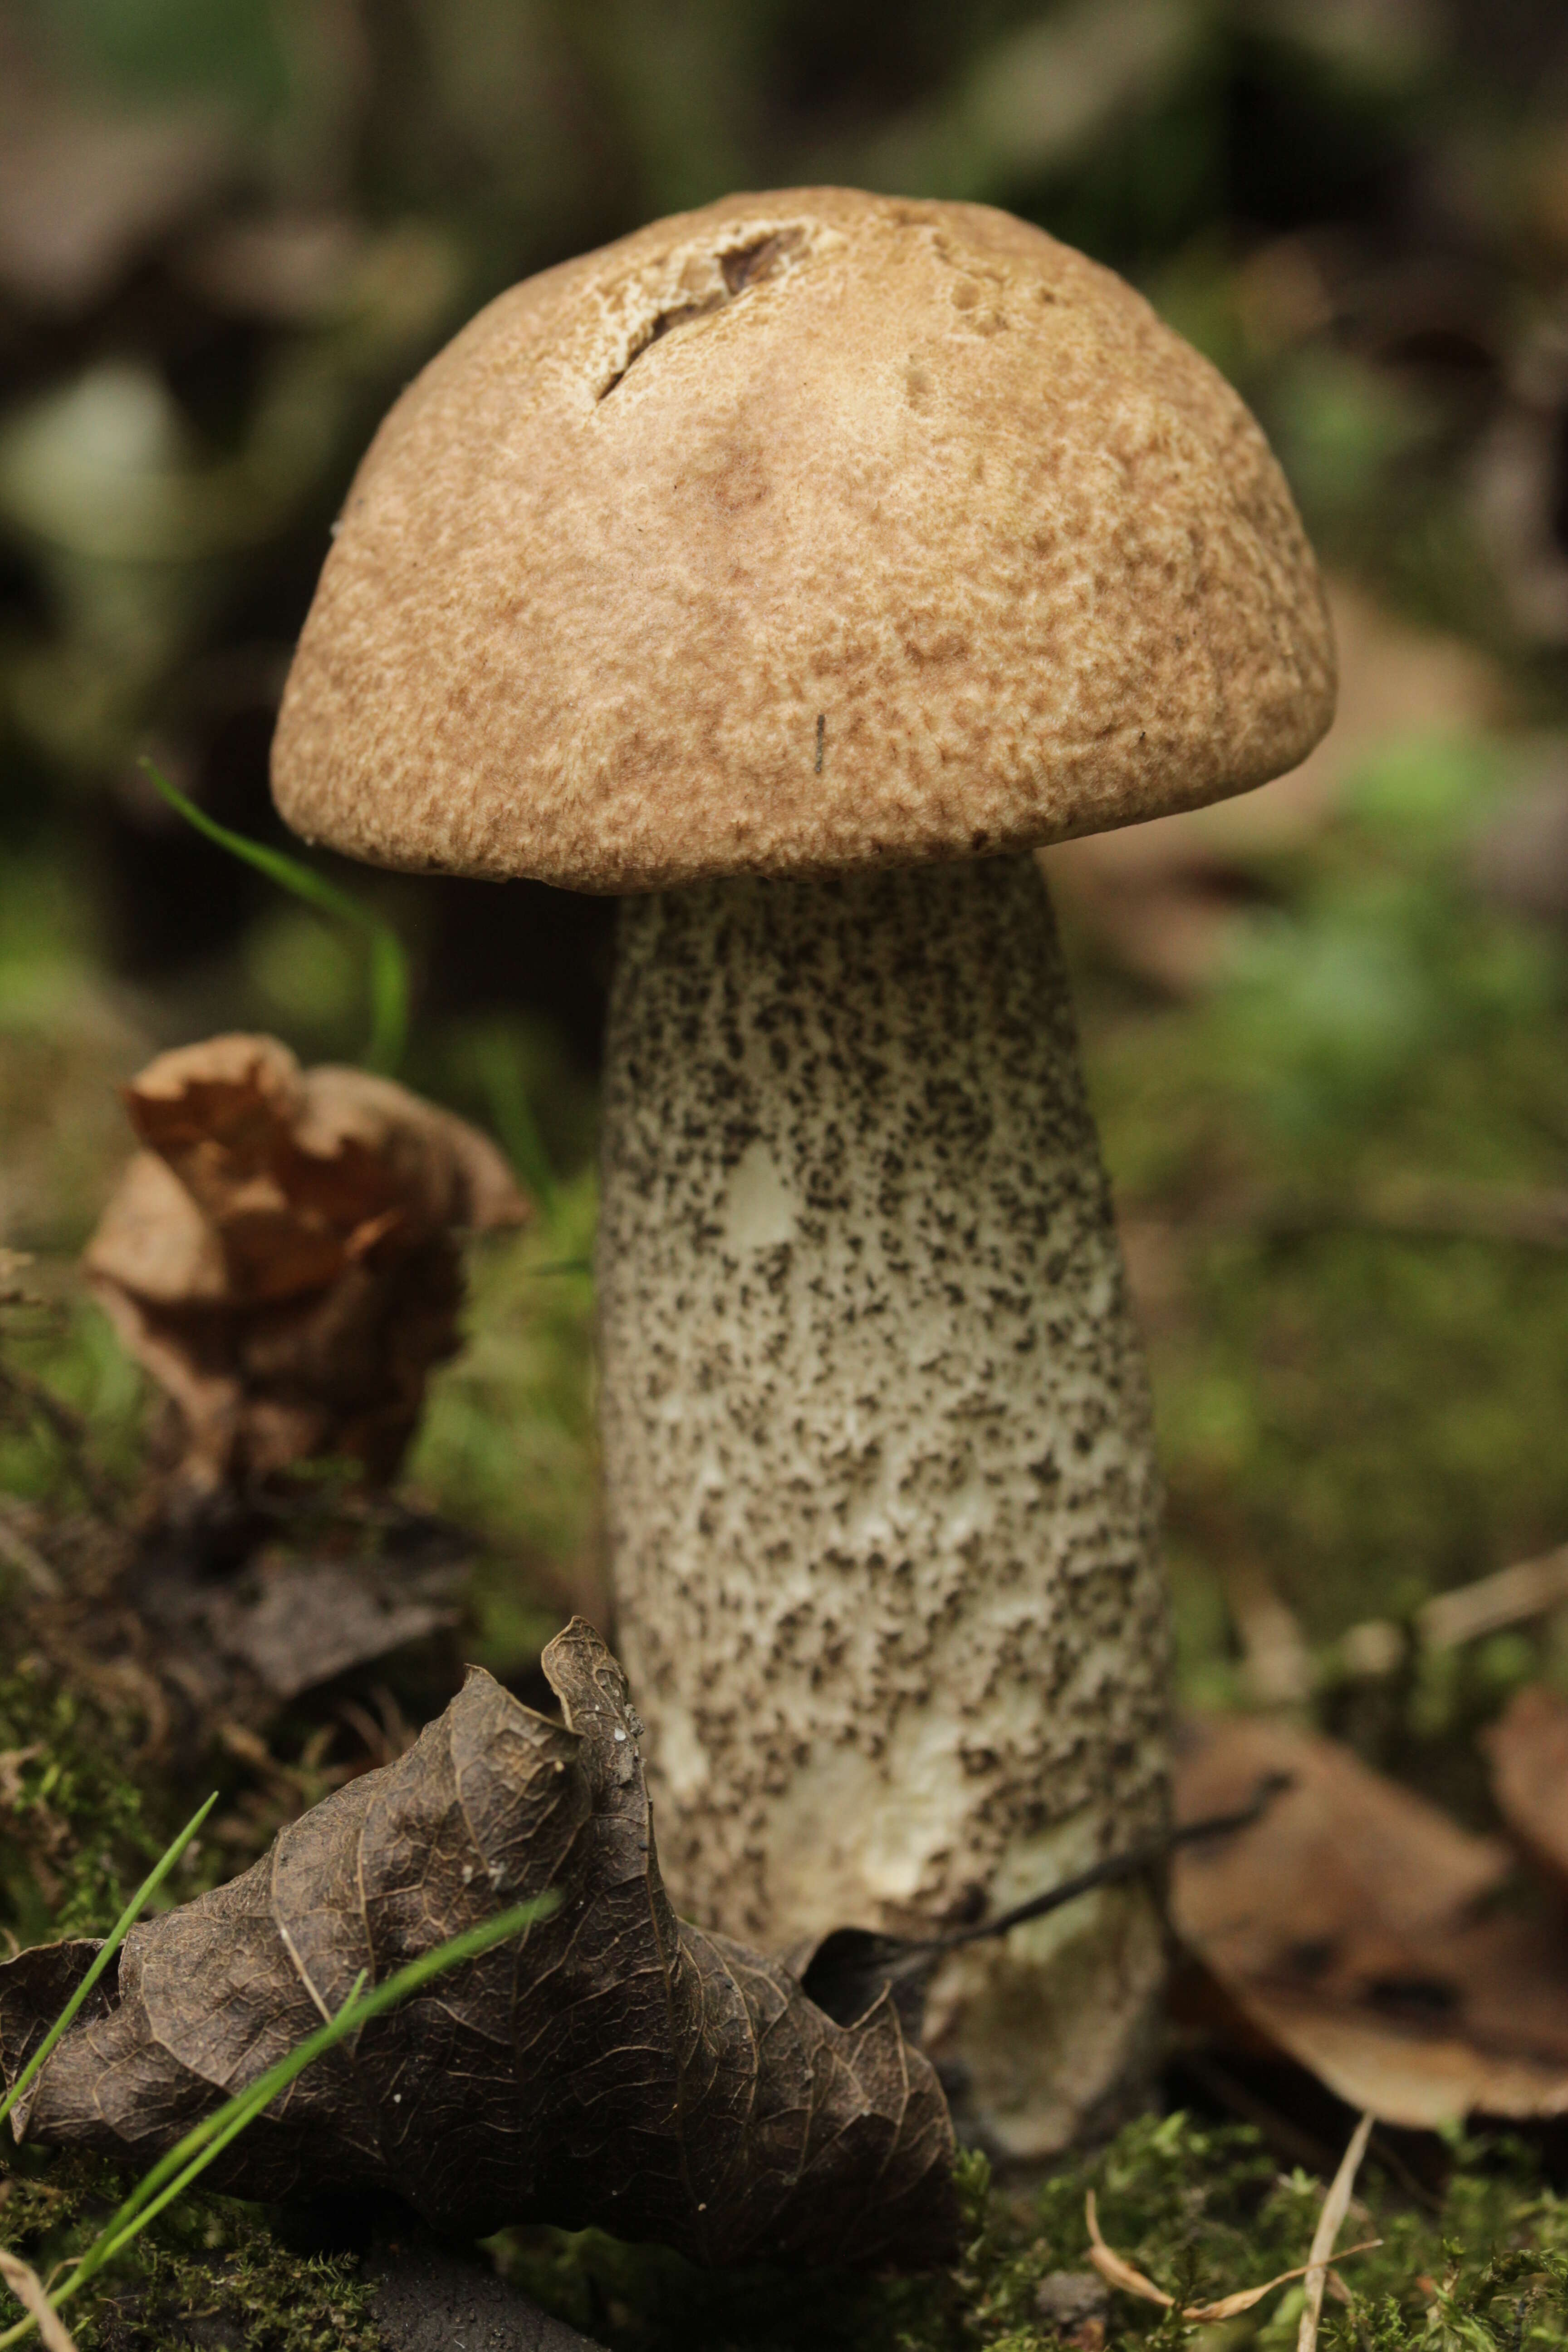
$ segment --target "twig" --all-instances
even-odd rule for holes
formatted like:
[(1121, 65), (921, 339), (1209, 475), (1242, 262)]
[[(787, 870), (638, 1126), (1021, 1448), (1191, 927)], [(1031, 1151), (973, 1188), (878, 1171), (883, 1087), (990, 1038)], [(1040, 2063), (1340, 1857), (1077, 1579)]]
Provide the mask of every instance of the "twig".
[[(1426, 1601), (1415, 1613), (1413, 1629), (1421, 1645), (1429, 1650), (1445, 1651), (1547, 1612), (1568, 1601), (1568, 1544), (1542, 1556), (1511, 1565)], [(1365, 1660), (1356, 1670), (1370, 1673), (1390, 1672), (1405, 1653), (1405, 1637), (1398, 1624), (1375, 1619), (1352, 1626), (1341, 1639), (1341, 1650), (1348, 1661)]]
[(916, 1939), (855, 1929), (837, 1929), (817, 1946), (802, 1980), (809, 1995), (834, 2015), (858, 2014), (884, 1991), (891, 1993), (897, 2005), (903, 1990), (918, 1990), (942, 1956), (981, 1940), (1005, 1935), (1011, 1929), (1055, 1911), (1101, 1886), (1137, 1878), (1160, 1866), (1176, 1847), (1252, 1826), (1279, 1792), (1292, 1784), (1289, 1773), (1273, 1773), (1263, 1777), (1250, 1803), (1240, 1810), (1184, 1824), (1159, 1840), (1152, 1840), (1108, 1858), (990, 1919)]
[(1306, 2273), (1306, 2300), (1299, 2328), (1297, 2352), (1316, 2352), (1324, 2290), (1335, 2242), (1348, 2210), (1355, 2178), (1373, 2127), (1373, 2116), (1369, 2110), (1363, 2115), (1325, 2198), (1312, 2240)]
[(1444, 1650), (1548, 1611), (1568, 1599), (1568, 1544), (1545, 1555), (1514, 1564), (1461, 1588), (1436, 1596), (1418, 1612), (1415, 1622), (1421, 1637), (1429, 1646)]

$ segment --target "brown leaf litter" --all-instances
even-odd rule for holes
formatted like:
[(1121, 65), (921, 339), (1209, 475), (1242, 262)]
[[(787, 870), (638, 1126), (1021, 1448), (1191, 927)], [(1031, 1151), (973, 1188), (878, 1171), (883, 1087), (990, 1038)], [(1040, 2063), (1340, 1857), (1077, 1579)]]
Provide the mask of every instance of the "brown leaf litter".
[(127, 1108), (143, 1148), (130, 1163), (84, 1255), (89, 1278), (128, 1348), (170, 1397), (180, 1427), (171, 1497), (186, 1515), (218, 1495), (319, 1456), (347, 1457), (374, 1484), (392, 1478), (417, 1421), (429, 1370), (456, 1350), (462, 1289), (458, 1234), (522, 1223), (529, 1210), (499, 1150), (469, 1125), (387, 1079), (331, 1065), (303, 1071), (289, 1049), (270, 1037), (230, 1034), (161, 1055), (126, 1089)]
[[(508, 1904), (554, 1890), (558, 1907), (523, 1937), (440, 1979), (305, 2073), (232, 2147), (215, 2186), (272, 2200), (363, 2184), (398, 2192), (438, 2231), (476, 2234), (528, 2220), (659, 2241), (709, 2263), (768, 2260), (929, 2268), (952, 2256), (957, 2227), (951, 2124), (933, 2068), (908, 2041), (886, 1994), (847, 2025), (816, 2007), (786, 1965), (677, 1920), (662, 1887), (626, 1678), (599, 1637), (579, 1619), (549, 1646), (542, 1661), (565, 1719), (556, 1724), (521, 1706), (480, 1669), (405, 1757), (342, 1788), (280, 1833), (270, 1853), (241, 1878), (133, 1928), (91, 2008), (59, 2044), (16, 2115), (26, 2136), (144, 2164), (340, 2007), (362, 1969), (379, 1978)], [(86, 1940), (35, 1948), (0, 1968), (0, 2062), (12, 2080), (98, 1948)]]
[(1180, 1814), (1225, 1813), (1272, 1772), (1290, 1783), (1258, 1822), (1184, 1846), (1173, 1867), (1172, 1910), (1177, 1931), (1221, 1995), (1222, 2032), (1289, 2055), (1350, 2105), (1392, 2124), (1434, 2127), (1472, 2113), (1524, 2119), (1568, 2113), (1568, 1948), (1552, 1925), (1505, 1899), (1515, 1860), (1505, 1842), (1463, 1830), (1413, 1792), (1368, 1769), (1346, 1748), (1283, 1722), (1238, 1716), (1189, 1724), (1179, 1747), (1175, 1789)]
[[(1517, 1691), (1499, 1722), (1481, 1736), (1491, 1770), (1493, 1795), (1508, 1832), (1560, 1893), (1568, 1890), (1568, 1700), (1538, 1685)], [(1558, 1556), (1568, 1564), (1568, 1550)]]
[[(265, 1728), (285, 1705), (376, 1663), (397, 1659), (396, 1675), (419, 1691), (422, 1713), (437, 1709), (462, 1679), (457, 1634), (477, 1545), (462, 1529), (384, 1494), (363, 1492), (306, 1498), (306, 1507), (254, 1511), (240, 1522), (237, 1543), (216, 1541), (234, 1530), (126, 1526), (81, 1512), (59, 1517), (34, 1505), (0, 1503), (0, 1561), (14, 1655), (34, 1654), (59, 1684), (143, 1721), (143, 1763), (192, 1761), (227, 1724)], [(346, 1690), (335, 1701), (340, 1716), (353, 1700)]]
[(183, 1664), (187, 1689), (205, 1707), (243, 1697), (256, 1685), (261, 1712), (458, 1624), (461, 1613), (456, 1602), (472, 1556), (455, 1538), (444, 1555), (430, 1546), (425, 1562), (293, 1554), (280, 1547), (267, 1547), (230, 1581), (182, 1581), (159, 1592), (161, 1631), (192, 1633)]

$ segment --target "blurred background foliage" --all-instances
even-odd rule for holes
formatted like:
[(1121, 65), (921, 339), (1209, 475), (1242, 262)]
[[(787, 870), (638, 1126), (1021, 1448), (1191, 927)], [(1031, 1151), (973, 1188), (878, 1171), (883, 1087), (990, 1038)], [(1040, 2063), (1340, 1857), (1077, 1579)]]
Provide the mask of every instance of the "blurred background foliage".
[[(1324, 1701), (1395, 1762), (1568, 1652), (1549, 1621), (1370, 1708), (1342, 1637), (1363, 1620), (1405, 1622), (1430, 1593), (1568, 1538), (1568, 26), (1555, 0), (4, 0), (0, 51), (0, 1242), (34, 1250), (61, 1313), (13, 1343), (98, 1417), (109, 1455), (135, 1422), (138, 1392), (67, 1273), (126, 1143), (111, 1087), (156, 1047), (234, 1025), (274, 1029), (308, 1059), (352, 1056), (364, 1030), (364, 972), (353, 942), (180, 826), (134, 765), (144, 749), (224, 824), (277, 841), (265, 766), (278, 690), (353, 461), (395, 391), (476, 306), (513, 279), (665, 212), (742, 187), (828, 180), (1005, 205), (1122, 270), (1240, 386), (1273, 436), (1330, 574), (1346, 672), (1342, 721), (1306, 770), (1240, 804), (1048, 855), (1079, 982), (1088, 1057), (1155, 1370), (1186, 1686), (1207, 1697), (1256, 1696), (1257, 1593), (1297, 1623)], [(591, 1334), (594, 1092), (612, 910), (537, 889), (344, 873), (411, 942), (418, 996), (409, 1081), (525, 1145), (536, 1129), (553, 1178), (539, 1227), (479, 1258), (470, 1349), (445, 1373), (414, 1468), (421, 1492), (491, 1538), (479, 1638), (491, 1663), (520, 1672), (562, 1596), (595, 1591)], [(39, 1443), (1, 1433), (0, 1484), (42, 1492), (61, 1468)], [(507, 1564), (526, 1555), (558, 1564), (547, 1591)]]

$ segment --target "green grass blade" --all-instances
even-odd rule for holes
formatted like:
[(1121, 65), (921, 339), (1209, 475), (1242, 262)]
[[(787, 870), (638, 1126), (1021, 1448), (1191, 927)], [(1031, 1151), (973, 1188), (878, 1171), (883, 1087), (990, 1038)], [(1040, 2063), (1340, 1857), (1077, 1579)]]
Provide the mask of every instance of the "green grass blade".
[(408, 1034), (410, 991), (407, 958), (401, 940), (388, 924), (363, 914), (361, 919), (369, 930), (369, 978), (372, 1006), (372, 1029), (365, 1054), (366, 1066), (381, 1075), (395, 1076), (403, 1060)]
[[(93, 2244), (71, 2281), (72, 2290), (109, 2262), (197, 2179), (199, 2175), (259, 2114), (283, 2086), (265, 2076), (243, 2093), (238, 2094), (185, 2138), (144, 2179)], [(290, 2054), (295, 2077), (329, 2044), (324, 2038), (353, 2009), (365, 1980), (362, 1970), (333, 2024)], [(181, 2158), (195, 2143), (195, 2152), (182, 2164)]]
[(146, 1903), (151, 1899), (205, 1822), (218, 1797), (215, 1790), (178, 1834), (123, 1909), (83, 1979), (38, 2047), (0, 2103), (1, 2124), (44, 2065), (115, 1956)]
[[(199, 2124), (151, 2168), (93, 2242), (52, 2299), (57, 2305), (68, 2300), (197, 2178), (220, 2152), (317, 2058), (441, 1973), (479, 1955), (551, 1914), (557, 1899), (549, 1893), (496, 1916), (412, 1962), (367, 1992), (359, 1979), (335, 2017)], [(34, 2324), (29, 2320), (0, 2336), (0, 2350), (26, 2336)]]
[(197, 832), (301, 900), (351, 925), (367, 939), (373, 1025), (365, 1057), (368, 1067), (386, 1075), (395, 1074), (402, 1060), (407, 1036), (410, 992), (407, 957), (398, 933), (353, 898), (298, 860), (221, 825), (173, 783), (148, 756), (138, 762), (166, 803)]

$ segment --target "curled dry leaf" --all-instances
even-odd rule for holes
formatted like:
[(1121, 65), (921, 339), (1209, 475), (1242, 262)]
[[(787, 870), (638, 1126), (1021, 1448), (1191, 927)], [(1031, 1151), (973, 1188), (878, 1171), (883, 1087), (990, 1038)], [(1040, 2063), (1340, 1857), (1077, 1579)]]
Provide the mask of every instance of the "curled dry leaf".
[(1442, 1592), (1425, 1603), (1415, 1617), (1416, 1629), (1424, 1644), (1438, 1649), (1452, 1648), (1487, 1634), (1551, 1612), (1568, 1601), (1568, 1544), (1544, 1554), (1512, 1563), (1469, 1584)]
[(1289, 1775), (1289, 1784), (1257, 1824), (1194, 1843), (1178, 1853), (1173, 1876), (1173, 1913), (1179, 1934), (1227, 2000), (1226, 2023), (1289, 2054), (1349, 2104), (1389, 2123), (1431, 2127), (1472, 2112), (1523, 2118), (1568, 2112), (1568, 1955), (1539, 1922), (1496, 1907), (1512, 1861), (1503, 1843), (1465, 1832), (1410, 1791), (1369, 1770), (1345, 1748), (1279, 1722), (1234, 1717), (1188, 1725), (1177, 1750), (1177, 1811), (1217, 1815), (1237, 1805), (1270, 1772)]
[[(511, 1902), (555, 1890), (558, 1908), (521, 1939), (442, 1978), (305, 2073), (234, 2146), (216, 2186), (270, 2200), (363, 2184), (397, 2191), (437, 2230), (479, 2233), (530, 2219), (660, 2241), (706, 2263), (772, 2260), (928, 2267), (951, 2256), (957, 2239), (951, 2125), (934, 2070), (908, 2042), (886, 1995), (849, 2026), (834, 2022), (784, 1965), (677, 1920), (660, 1880), (633, 1714), (621, 1670), (597, 1636), (577, 1619), (543, 1654), (565, 1722), (531, 1713), (480, 1670), (399, 1761), (352, 1782), (283, 1832), (268, 1855), (241, 1879), (132, 1930), (100, 2003), (58, 2046), (17, 2114), (27, 2135), (144, 2164), (340, 2007), (362, 1969), (378, 1979)], [(12, 2080), (97, 1948), (84, 1941), (26, 1952), (0, 1969), (0, 2061)]]
[(462, 1281), (457, 1234), (523, 1223), (529, 1211), (500, 1153), (477, 1129), (391, 1081), (352, 1068), (301, 1069), (287, 1048), (272, 1038), (231, 1034), (158, 1056), (126, 1088), (127, 1109), (144, 1148), (131, 1162), (85, 1253), (88, 1275), (129, 1348), (174, 1401), (184, 1433), (175, 1490), (191, 1500), (315, 1455), (348, 1456), (378, 1483), (393, 1475), (416, 1421), (429, 1369), (455, 1350)]

